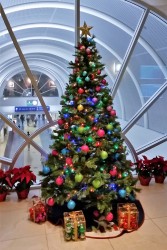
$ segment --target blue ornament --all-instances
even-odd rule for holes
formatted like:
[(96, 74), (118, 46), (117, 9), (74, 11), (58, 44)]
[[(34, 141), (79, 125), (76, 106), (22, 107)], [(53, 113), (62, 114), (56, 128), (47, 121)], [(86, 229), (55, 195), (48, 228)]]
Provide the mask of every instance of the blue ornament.
[(65, 155), (70, 151), (65, 148), (61, 150), (61, 152), (64, 156)]
[(110, 135), (112, 134), (112, 131), (108, 130), (110, 131), (107, 131), (107, 134)]
[(98, 122), (98, 118), (95, 118), (94, 121), (96, 124)]
[(87, 75), (87, 71), (83, 71), (82, 75), (85, 76)]
[(131, 194), (129, 194), (129, 198), (131, 201), (135, 201), (135, 197)]
[(121, 188), (118, 192), (118, 194), (119, 194), (121, 198), (125, 198), (126, 196), (126, 190), (122, 189)]
[(81, 148), (77, 148), (77, 151), (78, 153), (81, 152)]
[(117, 189), (117, 184), (115, 183), (110, 183), (109, 186), (109, 190), (113, 190), (116, 191)]
[(91, 79), (87, 76), (85, 79), (86, 82), (89, 82), (90, 80)]
[(44, 174), (48, 174), (50, 172), (50, 168), (47, 166), (43, 166), (43, 172)]
[(68, 209), (73, 210), (75, 208), (76, 204), (73, 200), (70, 200), (67, 204)]
[(70, 105), (74, 105), (75, 102), (72, 100), (70, 101)]
[(91, 102), (91, 98), (89, 97), (86, 98), (87, 102)]
[(63, 115), (65, 119), (69, 118), (70, 115), (67, 113), (66, 113)]
[(118, 159), (120, 155), (121, 154), (117, 153), (114, 155), (115, 160), (119, 160)]

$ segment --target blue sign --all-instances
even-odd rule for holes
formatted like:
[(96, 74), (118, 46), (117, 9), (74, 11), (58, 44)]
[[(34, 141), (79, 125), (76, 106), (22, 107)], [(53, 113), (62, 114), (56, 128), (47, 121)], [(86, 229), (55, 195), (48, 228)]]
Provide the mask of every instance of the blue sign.
[[(43, 111), (43, 107), (41, 106), (30, 106), (32, 107), (26, 106), (17, 106), (19, 107), (15, 107), (15, 112), (25, 112), (34, 111), (32, 112), (39, 111)], [(47, 110), (50, 111), (50, 106), (46, 106)]]

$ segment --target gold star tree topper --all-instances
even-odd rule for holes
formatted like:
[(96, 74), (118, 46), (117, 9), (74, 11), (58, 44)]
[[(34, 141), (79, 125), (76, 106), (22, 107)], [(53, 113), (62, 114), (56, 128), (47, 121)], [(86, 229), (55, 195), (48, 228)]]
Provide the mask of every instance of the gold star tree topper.
[(84, 36), (84, 34), (86, 38), (88, 35), (91, 36), (90, 31), (91, 28), (92, 30), (92, 26), (87, 26), (86, 22), (83, 23), (85, 24), (81, 27), (78, 28), (80, 29), (82, 33), (81, 36)]

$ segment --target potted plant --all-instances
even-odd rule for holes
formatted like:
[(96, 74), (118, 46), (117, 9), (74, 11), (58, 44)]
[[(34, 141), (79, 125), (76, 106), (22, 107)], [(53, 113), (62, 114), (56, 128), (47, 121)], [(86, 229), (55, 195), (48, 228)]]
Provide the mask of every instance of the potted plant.
[(12, 175), (11, 180), (12, 185), (16, 190), (19, 199), (26, 199), (28, 196), (30, 188), (30, 186), (34, 184), (35, 181), (36, 183), (36, 177), (32, 171), (30, 170), (30, 166), (29, 165), (19, 168), (13, 168), (11, 171)]
[(152, 177), (152, 167), (150, 163), (150, 160), (144, 155), (143, 154), (143, 159), (138, 159), (136, 163), (134, 163), (136, 172), (138, 175), (139, 180), (141, 184), (141, 185), (146, 186), (148, 186)]
[(10, 170), (6, 171), (5, 171), (1, 169), (0, 170), (0, 201), (5, 201), (6, 199), (7, 194), (8, 194), (11, 187), (12, 187), (11, 180), (11, 174)]
[(161, 156), (157, 156), (155, 157), (150, 160), (150, 164), (152, 169), (152, 173), (153, 173), (155, 180), (156, 183), (163, 183), (165, 178), (167, 174), (167, 160), (163, 159), (165, 158)]

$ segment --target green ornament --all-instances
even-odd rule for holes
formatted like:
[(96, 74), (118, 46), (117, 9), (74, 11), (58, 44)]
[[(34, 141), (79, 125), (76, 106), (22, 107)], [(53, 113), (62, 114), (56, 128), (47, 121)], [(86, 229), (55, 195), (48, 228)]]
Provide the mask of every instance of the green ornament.
[(96, 106), (96, 107), (100, 109), (101, 108), (103, 107), (103, 102), (101, 101), (100, 100)]
[(87, 142), (92, 143), (94, 142), (94, 140), (90, 135), (87, 139)]
[(67, 107), (63, 107), (62, 109), (62, 113), (68, 113), (69, 109)]
[(100, 180), (99, 179), (95, 179), (95, 181), (94, 179), (92, 183), (94, 188), (97, 189), (102, 185)]
[(75, 182), (79, 182), (78, 183), (82, 181), (83, 177), (84, 176), (80, 173), (79, 173), (75, 175)]
[(103, 99), (103, 103), (106, 103), (104, 104), (108, 103), (108, 97), (103, 97), (102, 101)]
[(80, 225), (79, 228), (79, 233), (84, 233), (85, 231), (85, 229), (83, 225)]
[(116, 151), (119, 147), (119, 145), (118, 144), (114, 144), (114, 148)]
[(113, 130), (113, 124), (111, 123), (109, 124), (107, 124), (106, 127), (108, 130)]
[(100, 152), (100, 157), (104, 160), (108, 158), (108, 153), (107, 152), (103, 150), (103, 151)]
[(69, 175), (70, 174), (70, 170), (68, 168), (64, 171), (66, 175)]
[(128, 172), (123, 172), (122, 174), (122, 178), (123, 176), (124, 178), (128, 176)]
[(81, 126), (77, 128), (77, 131), (82, 134), (85, 130), (85, 128)]
[(89, 131), (90, 130), (90, 126), (85, 126), (85, 131)]
[(85, 76), (87, 75), (87, 71), (83, 71), (82, 75)]
[(100, 167), (100, 172), (103, 172), (104, 171), (104, 167)]

